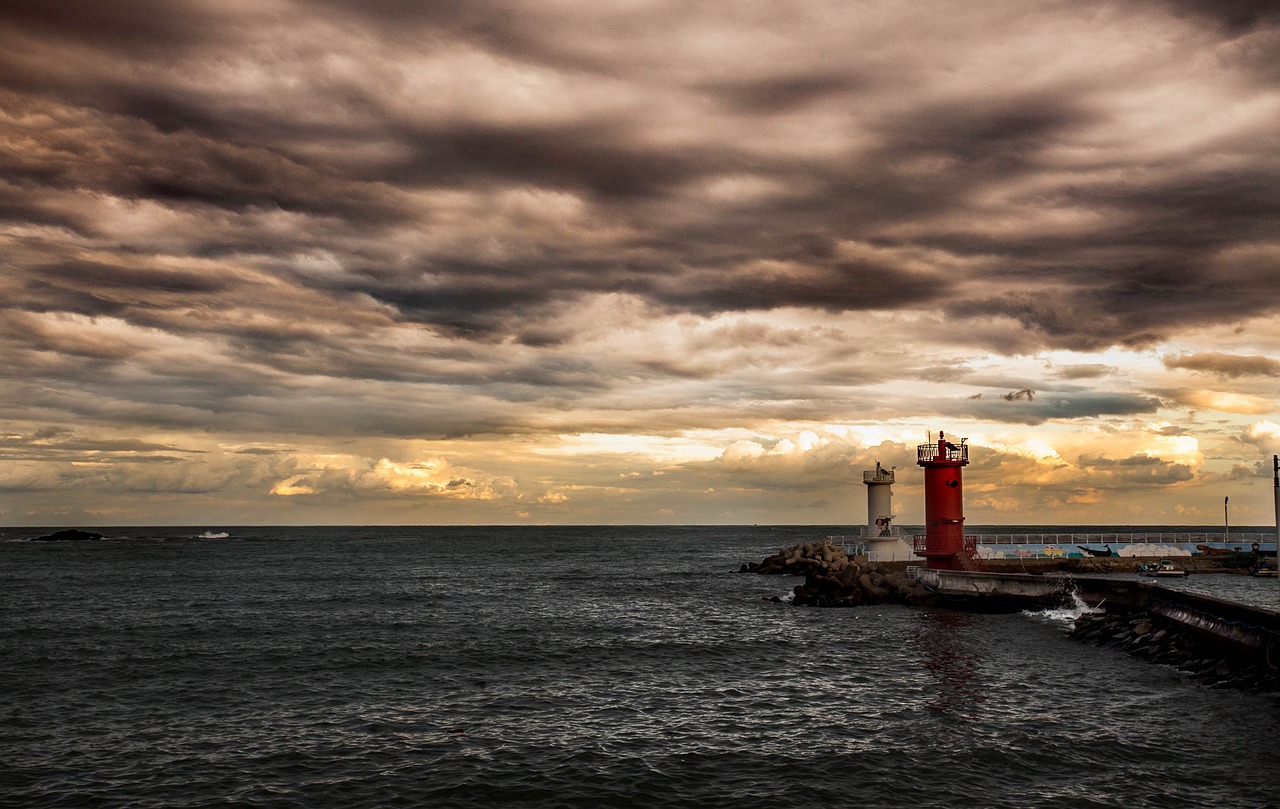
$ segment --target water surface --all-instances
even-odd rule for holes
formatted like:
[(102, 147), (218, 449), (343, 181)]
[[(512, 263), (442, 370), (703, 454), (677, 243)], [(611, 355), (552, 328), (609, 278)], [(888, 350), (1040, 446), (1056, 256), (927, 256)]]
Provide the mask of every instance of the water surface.
[(740, 564), (838, 528), (215, 528), (224, 538), (202, 539), (194, 529), (119, 529), (103, 542), (66, 544), (0, 542), (0, 754), (0, 803), (37, 806), (494, 806), (1200, 807), (1274, 807), (1280, 721), (1274, 696), (1211, 690), (1168, 669), (1067, 639), (1063, 620), (1043, 615), (979, 615), (888, 606), (825, 611), (772, 603), (798, 580), (735, 573)]

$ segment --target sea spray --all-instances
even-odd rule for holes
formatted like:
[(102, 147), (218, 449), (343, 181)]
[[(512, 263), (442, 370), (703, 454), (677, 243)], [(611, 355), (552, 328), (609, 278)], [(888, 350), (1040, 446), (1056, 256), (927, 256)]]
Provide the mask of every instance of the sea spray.
[(1106, 614), (1101, 604), (1095, 607), (1089, 606), (1078, 593), (1078, 591), (1072, 590), (1067, 594), (1070, 599), (1070, 603), (1064, 606), (1039, 610), (1025, 610), (1023, 614), (1039, 618), (1052, 623), (1061, 624), (1066, 632), (1070, 632), (1079, 618), (1084, 615), (1091, 615)]

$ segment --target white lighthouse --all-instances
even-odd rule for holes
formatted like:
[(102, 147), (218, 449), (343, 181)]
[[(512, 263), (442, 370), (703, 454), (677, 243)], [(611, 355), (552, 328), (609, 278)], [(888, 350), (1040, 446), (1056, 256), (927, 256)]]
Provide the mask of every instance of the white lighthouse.
[(893, 469), (885, 470), (878, 461), (874, 471), (863, 471), (863, 481), (867, 488), (867, 507), (868, 519), (866, 536), (870, 537), (888, 536), (893, 515), (892, 508), (892, 485), (895, 479)]
[(863, 474), (863, 481), (867, 488), (867, 527), (864, 532), (866, 554), (870, 561), (882, 562), (915, 560), (914, 549), (903, 530), (893, 528), (892, 485), (895, 481), (894, 469), (884, 469), (878, 461), (875, 470), (866, 470)]

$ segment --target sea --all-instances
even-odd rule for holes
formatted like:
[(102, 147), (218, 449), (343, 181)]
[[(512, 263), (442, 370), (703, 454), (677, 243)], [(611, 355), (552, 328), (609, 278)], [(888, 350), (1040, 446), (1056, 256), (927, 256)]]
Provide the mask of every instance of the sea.
[[(556, 527), (213, 527), (94, 529), (107, 535), (98, 542), (33, 543), (45, 529), (0, 530), (0, 805), (7, 807), (871, 807), (1256, 808), (1280, 806), (1280, 696), (1211, 688), (1173, 669), (1068, 638), (1072, 610), (991, 615), (897, 606), (821, 609), (788, 604), (796, 578), (738, 573), (741, 563), (848, 529), (818, 526)], [(1277, 581), (1202, 574), (1194, 586), (1257, 604), (1276, 599)]]

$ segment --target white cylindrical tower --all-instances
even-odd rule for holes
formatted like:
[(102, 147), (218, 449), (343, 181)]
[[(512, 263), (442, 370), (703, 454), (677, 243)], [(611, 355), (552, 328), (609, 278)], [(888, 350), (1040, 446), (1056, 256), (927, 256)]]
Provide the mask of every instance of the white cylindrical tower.
[(867, 487), (867, 500), (868, 524), (867, 533), (868, 537), (889, 536), (891, 522), (893, 518), (891, 486), (894, 482), (894, 470), (885, 470), (878, 461), (874, 471), (864, 471), (864, 483)]

